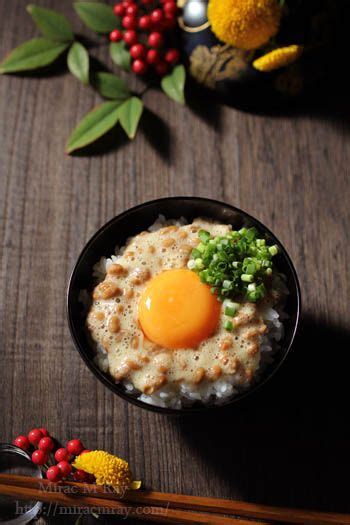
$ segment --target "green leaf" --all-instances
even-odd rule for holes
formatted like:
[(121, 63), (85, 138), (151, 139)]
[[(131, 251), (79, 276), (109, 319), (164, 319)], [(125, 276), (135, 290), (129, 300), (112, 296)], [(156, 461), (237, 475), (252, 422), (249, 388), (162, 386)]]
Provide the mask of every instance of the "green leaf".
[(118, 22), (113, 12), (113, 8), (103, 3), (95, 2), (74, 2), (74, 8), (78, 15), (89, 28), (99, 33), (109, 33), (118, 26)]
[(83, 521), (83, 515), (80, 515), (77, 520), (76, 520), (74, 525), (82, 525)]
[(37, 69), (50, 64), (56, 60), (65, 50), (70, 44), (51, 41), (43, 38), (35, 38), (22, 44), (13, 50), (3, 61), (0, 65), (0, 73), (11, 73)]
[(52, 40), (65, 42), (66, 41), (74, 41), (74, 35), (70, 24), (66, 17), (55, 11), (50, 9), (39, 7), (31, 4), (27, 6), (27, 10), (32, 17), (36, 25), (43, 35), (45, 37)]
[(141, 100), (137, 97), (131, 97), (119, 107), (119, 120), (122, 127), (130, 139), (133, 139), (136, 133), (139, 121), (143, 111), (143, 104)]
[(83, 45), (79, 42), (75, 42), (71, 47), (68, 53), (67, 60), (67, 64), (70, 72), (84, 84), (87, 85), (89, 82), (89, 56), (87, 51)]
[(102, 72), (98, 72), (95, 77), (95, 81), (96, 87), (100, 94), (105, 98), (123, 101), (129, 97), (130, 93), (126, 85), (122, 79), (115, 75), (110, 73)]
[(120, 103), (116, 101), (109, 101), (98, 106), (88, 113), (80, 122), (72, 132), (68, 140), (65, 152), (70, 153), (77, 149), (84, 147), (93, 142), (103, 135), (113, 127), (115, 126), (119, 118), (119, 111)]
[(172, 99), (181, 104), (185, 104), (184, 92), (185, 80), (186, 76), (185, 69), (183, 65), (177, 65), (169, 75), (163, 77), (161, 81), (161, 86), (164, 92)]
[(130, 71), (131, 67), (131, 57), (129, 51), (125, 47), (125, 42), (113, 43), (113, 41), (110, 45), (110, 54), (112, 61), (122, 68), (122, 69), (126, 71)]

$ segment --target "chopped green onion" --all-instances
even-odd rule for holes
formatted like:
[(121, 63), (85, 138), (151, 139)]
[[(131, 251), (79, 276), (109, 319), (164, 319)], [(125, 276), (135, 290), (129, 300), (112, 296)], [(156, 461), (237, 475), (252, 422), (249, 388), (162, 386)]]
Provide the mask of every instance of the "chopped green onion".
[(195, 260), (194, 259), (190, 259), (187, 264), (188, 269), (193, 270), (196, 266)]
[(249, 274), (242, 274), (241, 276), (241, 280), (245, 282), (252, 282), (254, 280), (254, 276)]
[(267, 246), (265, 239), (260, 237), (258, 230), (254, 227), (249, 228), (243, 227), (239, 231), (233, 230), (224, 235), (219, 235), (213, 238), (207, 230), (202, 230), (198, 233), (199, 241), (197, 246), (192, 251), (187, 267), (198, 274), (202, 282), (210, 286), (211, 292), (217, 296), (218, 300), (224, 301), (224, 311), (231, 318), (237, 310), (237, 303), (232, 303), (231, 299), (237, 297), (255, 302), (264, 297), (266, 290), (264, 283), (273, 272), (273, 258), (278, 252), (277, 245)]
[(226, 306), (224, 311), (225, 315), (232, 317), (236, 314), (236, 310), (233, 308), (229, 306)]
[(209, 232), (204, 230), (200, 230), (198, 234), (199, 238), (203, 243), (207, 243), (209, 240), (211, 236)]
[(271, 255), (274, 256), (278, 253), (278, 247), (277, 245), (273, 245), (268, 248), (268, 249)]
[(229, 331), (232, 331), (234, 328), (232, 321), (228, 320), (227, 319), (224, 323), (224, 328)]
[(203, 262), (201, 258), (197, 258), (196, 260), (195, 258), (195, 268), (198, 270), (200, 270), (204, 268), (204, 266)]
[(192, 252), (191, 257), (194, 259), (200, 258), (201, 256), (201, 252), (197, 249), (193, 249)]

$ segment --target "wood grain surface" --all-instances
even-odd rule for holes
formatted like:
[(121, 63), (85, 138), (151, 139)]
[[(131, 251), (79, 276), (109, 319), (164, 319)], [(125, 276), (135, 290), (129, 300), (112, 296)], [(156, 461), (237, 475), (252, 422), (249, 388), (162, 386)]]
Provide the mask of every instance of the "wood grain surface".
[[(112, 132), (105, 146), (93, 148), (90, 156), (64, 156), (64, 142), (79, 119), (100, 100), (98, 96), (62, 69), (45, 74), (0, 77), (0, 185), (1, 298), (0, 321), (0, 441), (9, 442), (18, 434), (43, 424), (61, 441), (80, 436), (88, 448), (103, 448), (128, 459), (137, 478), (156, 490), (337, 511), (350, 511), (348, 489), (350, 424), (348, 407), (350, 358), (349, 281), (349, 110), (334, 99), (326, 101), (322, 108), (285, 115), (255, 115), (190, 96), (190, 105), (180, 108), (158, 92), (150, 89), (143, 98), (149, 110), (133, 143), (125, 140), (120, 132)], [(219, 415), (184, 418), (165, 417), (142, 410), (120, 400), (95, 379), (73, 348), (66, 321), (65, 295), (69, 274), (82, 247), (99, 226), (128, 207), (147, 200), (168, 195), (195, 195), (215, 198), (234, 204), (260, 219), (280, 238), (292, 257), (300, 277), (303, 299), (303, 323), (292, 354), (276, 377), (256, 395)], [(26, 39), (37, 35), (22, 0), (0, 0), (0, 44), (1, 56)], [(59, 8), (73, 19), (76, 31), (88, 34), (73, 12), (71, 2), (41, 0), (40, 5)], [(107, 59), (107, 48), (92, 49), (94, 56)]]

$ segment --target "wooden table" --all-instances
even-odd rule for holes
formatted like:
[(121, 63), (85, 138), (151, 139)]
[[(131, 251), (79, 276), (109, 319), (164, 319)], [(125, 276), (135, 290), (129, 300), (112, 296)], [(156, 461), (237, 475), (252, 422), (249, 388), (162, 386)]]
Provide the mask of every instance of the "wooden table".
[[(8, 442), (19, 433), (44, 425), (61, 441), (80, 436), (88, 448), (103, 448), (128, 459), (137, 478), (157, 490), (242, 499), (252, 501), (350, 512), (348, 485), (350, 463), (349, 446), (349, 250), (349, 176), (350, 154), (347, 118), (327, 107), (323, 112), (286, 116), (258, 116), (222, 106), (192, 101), (192, 108), (176, 106), (164, 96), (151, 90), (143, 97), (149, 111), (134, 142), (127, 142), (120, 132), (113, 134), (107, 151), (95, 150), (91, 156), (64, 156), (65, 139), (79, 119), (100, 100), (97, 94), (60, 70), (48, 76), (0, 77), (0, 103), (2, 130), (0, 147), (1, 193), (1, 306), (0, 317), (1, 364), (0, 369), (1, 441)], [(169, 195), (194, 195), (211, 197), (229, 202), (253, 214), (273, 230), (287, 248), (300, 275), (305, 317), (293, 352), (281, 371), (262, 391), (219, 416), (180, 418), (166, 417), (142, 410), (120, 400), (95, 379), (74, 349), (66, 324), (65, 293), (69, 274), (82, 247), (99, 226), (123, 210), (146, 200)], [(36, 34), (22, 0), (0, 0), (1, 55)], [(39, 4), (59, 8), (74, 18), (76, 30), (84, 31), (68, 2), (48, 0)], [(108, 52), (104, 47), (92, 53), (105, 58)]]

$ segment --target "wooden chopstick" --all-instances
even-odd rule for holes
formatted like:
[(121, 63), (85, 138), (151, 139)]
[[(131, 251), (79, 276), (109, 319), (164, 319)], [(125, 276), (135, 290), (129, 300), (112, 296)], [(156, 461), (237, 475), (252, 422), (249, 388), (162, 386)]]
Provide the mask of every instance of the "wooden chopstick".
[[(45, 487), (46, 493), (51, 494), (50, 490), (65, 492), (75, 490), (80, 497), (86, 498), (93, 494), (93, 500), (111, 500), (124, 506), (126, 502), (132, 505), (162, 507), (167, 507), (169, 512), (176, 509), (183, 511), (196, 511), (217, 514), (213, 523), (218, 524), (219, 513), (240, 516), (258, 520), (269, 520), (292, 524), (317, 525), (350, 525), (350, 515), (335, 513), (329, 513), (307, 510), (276, 507), (231, 500), (149, 491), (127, 491), (122, 499), (114, 493), (106, 492), (105, 488), (92, 485), (70, 482), (52, 483), (47, 480), (40, 480), (28, 477), (3, 475), (0, 474), (0, 484), (34, 488)], [(242, 523), (235, 518), (234, 523)], [(72, 501), (71, 493), (68, 500)], [(191, 523), (190, 520), (182, 523)]]
[[(79, 490), (84, 489), (84, 484), (76, 484), (70, 483), (69, 487), (64, 483), (47, 483), (42, 485), (47, 489), (42, 489), (29, 486), (23, 486), (25, 482), (22, 480), (21, 485), (15, 485), (14, 480), (10, 480), (10, 484), (2, 484), (3, 478), (9, 478), (11, 476), (1, 475), (0, 486), (0, 494), (24, 500), (36, 500), (68, 507), (88, 508), (92, 508), (98, 513), (104, 513), (113, 510), (119, 515), (136, 518), (142, 520), (164, 523), (178, 524), (233, 525), (268, 525), (266, 522), (254, 521), (233, 517), (227, 517), (216, 514), (208, 514), (200, 512), (196, 512), (180, 509), (172, 509), (167, 507), (138, 505), (127, 504), (114, 497), (103, 498), (101, 492), (98, 493), (98, 497), (88, 496), (66, 493), (65, 489), (72, 489), (72, 486), (80, 485)], [(37, 480), (39, 488), (41, 482), (46, 480)], [(34, 478), (26, 478), (28, 481)]]

